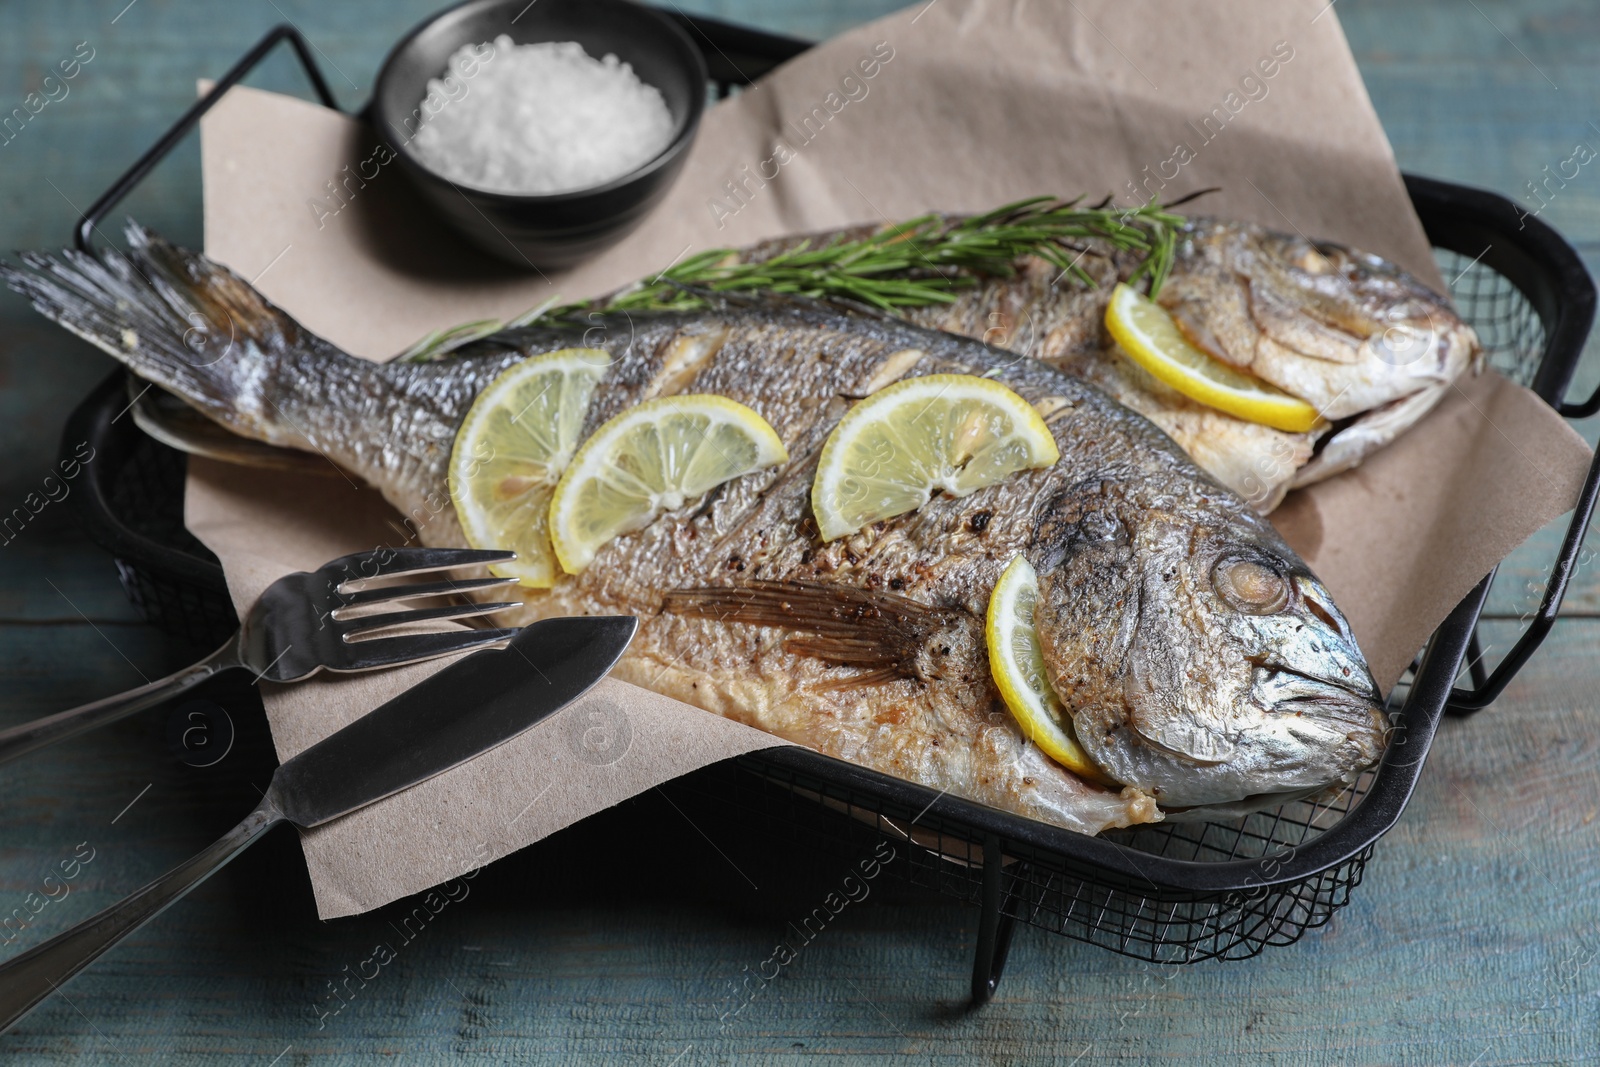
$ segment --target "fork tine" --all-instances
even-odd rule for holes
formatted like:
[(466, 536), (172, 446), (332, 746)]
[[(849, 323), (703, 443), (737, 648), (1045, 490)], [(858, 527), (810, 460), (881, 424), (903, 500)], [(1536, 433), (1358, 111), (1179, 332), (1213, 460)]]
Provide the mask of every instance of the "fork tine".
[(340, 656), (341, 664), (327, 668), (340, 673), (363, 671), (384, 667), (402, 665), (486, 647), (509, 639), (519, 633), (517, 628), (489, 630), (460, 630), (418, 635), (401, 635), (344, 645), (346, 655)]
[(456, 549), (410, 547), (406, 548), (383, 548), (341, 557), (320, 568), (320, 572), (343, 577), (341, 584), (383, 576), (409, 574), (471, 566), (480, 566), (513, 561), (515, 552), (492, 550)]
[(423, 609), (412, 609), (361, 617), (344, 621), (341, 625), (344, 639), (348, 643), (354, 638), (381, 630), (414, 623), (471, 618), (488, 614), (523, 605), (513, 602), (496, 603), (471, 603)]
[(389, 586), (342, 594), (345, 608), (379, 604), (400, 600), (425, 597), (450, 593), (464, 593), (518, 584), (519, 579), (514, 577), (492, 578), (453, 580), (404, 586)]

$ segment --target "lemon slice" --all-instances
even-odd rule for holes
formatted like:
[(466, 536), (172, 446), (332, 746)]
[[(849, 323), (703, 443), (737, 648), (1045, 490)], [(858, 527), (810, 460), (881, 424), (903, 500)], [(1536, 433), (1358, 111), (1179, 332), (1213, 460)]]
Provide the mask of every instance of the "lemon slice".
[(577, 452), (557, 486), (549, 506), (550, 526), (555, 552), (564, 571), (581, 574), (599, 549), (618, 535), (645, 527), (660, 514), (678, 507), (731, 479), (787, 461), (787, 451), (775, 431), (758, 413), (743, 405), (715, 395), (670, 396), (642, 403), (605, 422)]
[(1077, 742), (1060, 701), (1049, 683), (1034, 623), (1034, 610), (1039, 595), (1035, 570), (1021, 554), (1008, 565), (992, 593), (986, 615), (986, 639), (992, 675), (1006, 703), (1025, 735), (1053, 760), (1076, 774), (1104, 783), (1108, 780)]
[(848, 535), (872, 523), (915, 510), (927, 502), (935, 488), (957, 498), (995, 483), (1017, 470), (1050, 466), (1059, 459), (1059, 451), (1048, 427), (1035, 409), (1019, 395), (998, 382), (969, 375), (936, 374), (903, 381), (880, 390), (854, 406), (829, 435), (822, 452), (812, 491), (813, 510), (824, 542)]
[(1322, 421), (1315, 406), (1260, 379), (1222, 363), (1189, 342), (1167, 311), (1125, 284), (1115, 286), (1105, 317), (1107, 328), (1124, 352), (1152, 375), (1193, 400), (1239, 418), (1289, 432), (1300, 433), (1315, 429)]
[(527, 359), (506, 369), (476, 398), (455, 438), (448, 473), (449, 491), (468, 543), (475, 548), (516, 550), (517, 560), (490, 568), (498, 576), (519, 578), (523, 587), (550, 588), (559, 571), (548, 531), (549, 505), (555, 486), (577, 448), (592, 394), (609, 367), (610, 355), (599, 349), (568, 349)]

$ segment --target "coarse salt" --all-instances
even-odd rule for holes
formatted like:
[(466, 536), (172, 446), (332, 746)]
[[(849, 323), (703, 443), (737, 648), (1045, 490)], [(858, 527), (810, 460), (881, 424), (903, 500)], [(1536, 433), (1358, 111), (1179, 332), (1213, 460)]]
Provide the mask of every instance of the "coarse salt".
[(612, 53), (597, 61), (576, 42), (553, 42), (519, 45), (503, 34), (489, 46), (465, 46), (450, 57), (445, 78), (430, 81), (427, 101), (441, 101), (416, 132), (412, 144), (424, 164), (452, 181), (485, 190), (513, 194), (543, 194), (594, 187), (620, 177), (650, 161), (672, 142), (673, 118), (659, 90), (647, 84)]

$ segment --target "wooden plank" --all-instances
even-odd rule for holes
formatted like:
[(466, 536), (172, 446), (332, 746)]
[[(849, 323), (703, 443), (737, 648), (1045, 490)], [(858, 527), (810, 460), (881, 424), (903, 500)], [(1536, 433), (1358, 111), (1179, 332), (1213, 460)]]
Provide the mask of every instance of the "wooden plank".
[[(801, 1054), (890, 1054), (932, 1063), (1023, 1062), (1545, 1063), (1591, 1059), (1597, 975), (1597, 752), (1593, 695), (1600, 619), (1568, 619), (1495, 709), (1443, 728), (1409, 813), (1379, 849), (1351, 906), (1301, 943), (1245, 962), (1166, 971), (1027, 929), (1020, 932), (999, 1001), (979, 1013), (961, 1011), (975, 913), (884, 876), (732, 1021), (718, 1019), (735, 987), (848, 870), (849, 857), (819, 856), (709, 820), (692, 830), (675, 809), (649, 794), (485, 870), (335, 1016), (327, 989), (391, 940), (415, 901), (333, 924), (316, 922), (295, 841), (280, 830), (94, 969), (0, 1043), (15, 1063), (135, 1060), (207, 1065), (225, 1057), (284, 1063), (544, 1059), (575, 1063), (777, 1063)], [(110, 7), (80, 2), (17, 7), (0, 42), (0, 92), (18, 100), (54, 58), (87, 36), (100, 50), (71, 97), (41, 114), (27, 141), (0, 148), (0, 248), (62, 243), (80, 207), (189, 102), (194, 76), (215, 74), (273, 21), (289, 17), (326, 53), (336, 93), (359, 103), (388, 42), (438, 2), (319, 4), (293, 0), (244, 9), (185, 0)], [(1516, 194), (1586, 126), (1600, 47), (1599, 16), (1575, 1), (1340, 0), (1338, 9), (1404, 167)], [(0, 773), (0, 916), (19, 906), (82, 841), (97, 849), (66, 900), (47, 906), (6, 955), (113, 901), (216, 836), (252, 805), (274, 759), (247, 697), (218, 692), (239, 733), (235, 748), (214, 768), (185, 767), (171, 756), (162, 709), (73, 742)], [(0, 556), (0, 618), (33, 622), (0, 626), (0, 725), (96, 697), (166, 667), (161, 642), (122, 613), (107, 561), (61, 535), (49, 514)], [(47, 470), (61, 418), (107, 364), (6, 296), (0, 296), (0, 504), (21, 498)], [(684, 8), (815, 37), (896, 6), (893, 2), (701, 0)], [(198, 239), (193, 153), (161, 172), (131, 211), (181, 240)], [(1587, 169), (1552, 201), (1546, 217), (1600, 251), (1600, 182)], [(1530, 577), (1552, 545), (1548, 531), (1507, 564), (1507, 577)], [(1586, 566), (1571, 596), (1577, 610), (1600, 613), (1600, 587)], [(50, 577), (96, 624), (81, 624), (39, 577)], [(294, 88), (293, 68), (281, 64), (260, 84)], [(1489, 645), (1508, 643), (1510, 623), (1485, 627)], [(1496, 591), (1496, 611), (1517, 614), (1515, 597)], [(1562, 87), (1552, 93), (1534, 63)]]

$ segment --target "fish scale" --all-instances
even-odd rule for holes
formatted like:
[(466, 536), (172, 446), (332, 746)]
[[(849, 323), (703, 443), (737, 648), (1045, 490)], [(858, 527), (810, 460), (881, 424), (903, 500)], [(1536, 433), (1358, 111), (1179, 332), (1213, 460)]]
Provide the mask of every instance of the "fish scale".
[[(321, 451), (417, 521), (425, 544), (461, 544), (462, 532), (445, 500), (451, 441), (479, 392), (516, 361), (566, 347), (603, 347), (613, 359), (587, 413), (587, 431), (651, 395), (712, 392), (756, 409), (789, 448), (788, 463), (737, 478), (601, 548), (583, 574), (559, 576), (551, 590), (521, 590), (524, 622), (560, 615), (639, 614), (642, 623), (618, 677), (841, 758), (1083, 833), (1339, 786), (1377, 759), (1385, 727), (1370, 674), (1329, 594), (1263, 518), (1204, 472), (1155, 425), (1080, 378), (976, 341), (897, 320), (783, 298), (740, 298), (703, 311), (599, 316), (581, 329), (521, 328), (484, 338), (435, 363), (373, 363), (348, 356), (309, 335), (225, 269), (135, 228), (129, 236), (136, 272), (162, 282), (121, 292), (142, 310), (129, 345), (114, 300), (92, 274), (58, 262), (45, 274), (5, 268), (6, 280), (50, 315), (240, 434)], [(823, 442), (854, 399), (897, 378), (956, 373), (993, 377), (1045, 412), (1062, 457), (1053, 467), (1020, 472), (959, 499), (937, 494), (919, 509), (823, 544), (810, 511), (810, 487)], [(989, 677), (982, 614), (1002, 569), (1020, 552), (1040, 574), (1036, 620), (1046, 664), (1088, 754), (1118, 789), (1075, 777), (1025, 741)], [(255, 340), (229, 357), (197, 368), (172, 329), (186, 307), (225, 307)], [(1264, 587), (1276, 598), (1269, 607), (1248, 598)]]

